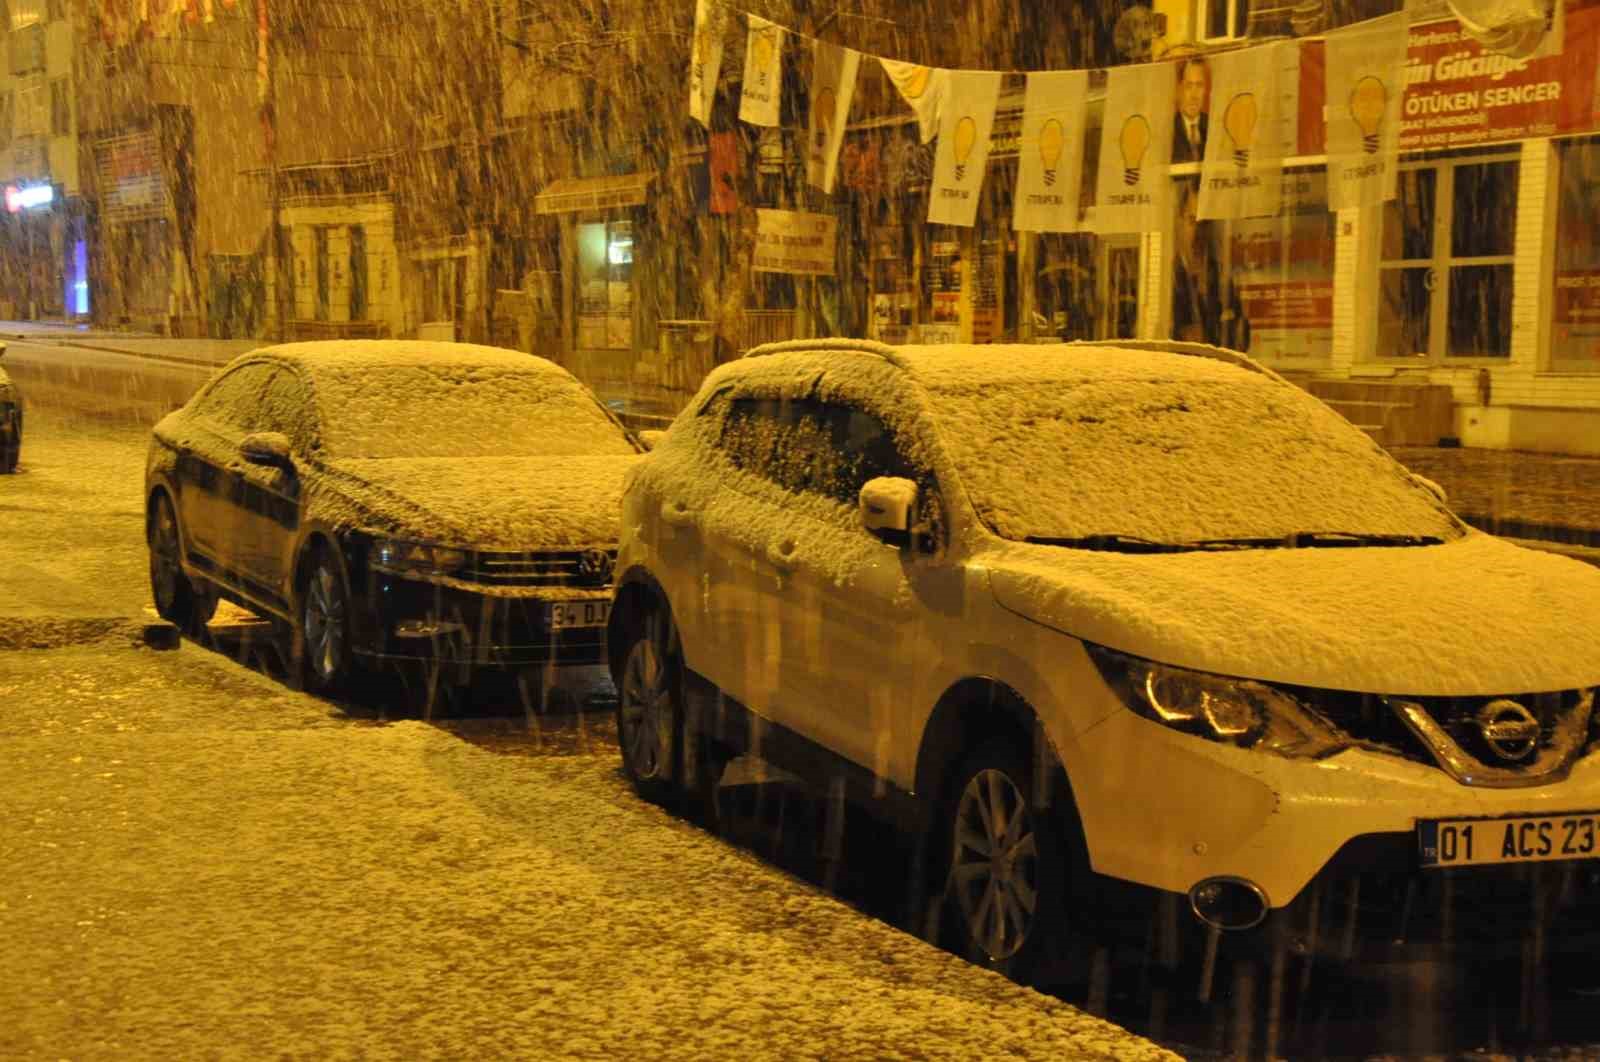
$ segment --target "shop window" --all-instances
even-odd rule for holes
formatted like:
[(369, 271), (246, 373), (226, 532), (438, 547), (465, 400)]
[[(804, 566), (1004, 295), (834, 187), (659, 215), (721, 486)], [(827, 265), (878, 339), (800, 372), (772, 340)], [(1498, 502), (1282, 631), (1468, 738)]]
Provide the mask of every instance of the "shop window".
[(1400, 172), (1397, 198), (1384, 203), (1379, 265), (1377, 356), (1436, 360), (1448, 357), (1508, 357), (1512, 319), (1513, 261), (1519, 166), (1515, 158), (1488, 158), (1472, 155), (1409, 166)]
[(924, 231), (927, 238), (922, 270), (922, 323), (918, 341), (925, 343), (951, 343), (960, 340), (960, 303), (965, 267), (962, 251), (964, 229), (949, 226), (927, 225)]
[(350, 280), (349, 303), (349, 319), (353, 321), (367, 320), (368, 308), (368, 265), (365, 228), (360, 225), (351, 225), (349, 229), (349, 272)]
[(315, 271), (315, 294), (314, 312), (316, 320), (325, 321), (329, 319), (330, 289), (329, 236), (327, 226), (314, 226), (313, 231), (313, 259)]
[(1594, 189), (1600, 186), (1600, 139), (1566, 141), (1557, 146), (1558, 190), (1551, 332), (1551, 367), (1569, 371), (1600, 371), (1600, 210), (1596, 210)]
[(581, 223), (576, 226), (579, 287), (578, 327), (577, 345), (582, 350), (631, 349), (633, 345), (633, 276), (634, 234), (632, 221), (614, 221)]
[(1226, 224), (1225, 266), (1237, 299), (1232, 308), (1238, 317), (1227, 326), (1242, 350), (1269, 361), (1289, 359), (1326, 359), (1331, 355), (1335, 232), (1336, 216), (1327, 210), (1326, 170), (1291, 171), (1282, 175), (1283, 205), (1276, 217), (1241, 219)]

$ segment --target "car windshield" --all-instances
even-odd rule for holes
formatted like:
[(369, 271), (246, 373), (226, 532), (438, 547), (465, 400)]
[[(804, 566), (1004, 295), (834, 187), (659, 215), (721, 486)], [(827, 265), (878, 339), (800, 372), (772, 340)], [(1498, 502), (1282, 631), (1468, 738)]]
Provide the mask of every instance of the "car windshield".
[(333, 458), (523, 457), (577, 455), (625, 455), (637, 452), (623, 431), (579, 382), (559, 371), (451, 364), (427, 365), (377, 365), (352, 363), (320, 367), (316, 373), (318, 400), (322, 413), (324, 450)]
[(1304, 392), (1275, 379), (1204, 358), (1142, 354), (1065, 370), (1059, 364), (1044, 372), (989, 366), (982, 381), (954, 379), (936, 382), (930, 393), (943, 436), (978, 514), (1002, 537), (1108, 549), (1148, 551), (1151, 544), (1208, 544), (1217, 548), (1345, 543), (1381, 535), (1386, 545), (1409, 545), (1456, 538), (1460, 532), (1442, 504), (1352, 425)]

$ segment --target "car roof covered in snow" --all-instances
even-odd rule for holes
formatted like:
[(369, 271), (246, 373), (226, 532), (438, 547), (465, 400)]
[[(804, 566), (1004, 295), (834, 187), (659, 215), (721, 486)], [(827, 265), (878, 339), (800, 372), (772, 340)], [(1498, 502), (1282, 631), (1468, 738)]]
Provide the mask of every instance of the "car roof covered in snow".
[(399, 366), (417, 366), (447, 364), (498, 367), (528, 371), (546, 370), (565, 374), (565, 370), (546, 359), (522, 352), (478, 344), (404, 339), (400, 340), (328, 340), (287, 343), (261, 348), (240, 356), (241, 360), (267, 355), (278, 360), (300, 364), (313, 373), (319, 367), (360, 362), (372, 365)]

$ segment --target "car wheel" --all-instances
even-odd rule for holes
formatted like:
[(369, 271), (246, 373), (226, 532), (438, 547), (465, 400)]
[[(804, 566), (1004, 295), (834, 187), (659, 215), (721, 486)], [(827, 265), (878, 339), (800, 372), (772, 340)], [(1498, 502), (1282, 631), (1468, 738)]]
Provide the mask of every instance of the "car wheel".
[(618, 689), (617, 728), (624, 773), (641, 796), (658, 803), (668, 803), (676, 790), (678, 753), (682, 740), (681, 667), (671, 630), (671, 622), (654, 611), (634, 631), (624, 657)]
[(197, 592), (181, 565), (181, 534), (170, 500), (164, 492), (158, 496), (148, 521), (147, 538), (152, 596), (158, 615), (192, 636), (202, 632), (218, 606), (216, 595)]
[(1037, 806), (1031, 794), (1033, 774), (1027, 757), (1011, 741), (997, 740), (980, 747), (957, 771), (943, 818), (947, 848), (946, 908), (953, 922), (956, 950), (1019, 981), (1029, 981), (1049, 953), (1063, 926), (1066, 906), (1067, 855), (1051, 812)]
[(320, 692), (332, 692), (348, 685), (352, 668), (349, 631), (349, 602), (341, 572), (326, 547), (317, 549), (299, 599), (294, 632), (294, 656), (301, 679), (308, 688)]
[(21, 435), (21, 411), (15, 411), (7, 415), (10, 417), (9, 430), (3, 434), (10, 440), (0, 444), (0, 474), (8, 474), (14, 472), (19, 462)]

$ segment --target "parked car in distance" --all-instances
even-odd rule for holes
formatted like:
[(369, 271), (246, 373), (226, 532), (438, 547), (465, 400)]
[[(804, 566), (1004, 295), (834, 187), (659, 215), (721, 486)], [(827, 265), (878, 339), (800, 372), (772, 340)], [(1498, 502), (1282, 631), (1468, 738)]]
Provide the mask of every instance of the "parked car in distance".
[[(4, 367), (0, 365), (0, 474), (14, 472), (19, 462), (22, 434), (23, 413), (21, 394)], [(0, 340), (0, 358), (4, 355), (8, 345)]]
[(327, 691), (349, 683), (358, 668), (388, 661), (429, 661), (445, 679), (465, 683), (477, 669), (599, 662), (608, 612), (622, 479), (641, 449), (621, 425), (571, 373), (540, 357), (475, 345), (397, 341), (304, 342), (265, 348), (236, 358), (153, 430), (146, 472), (146, 511), (152, 593), (159, 614), (189, 631), (206, 623), (221, 596), (282, 623), (292, 635), (293, 658), (310, 688)]
[[(1187, 903), (1191, 931), (1246, 942), (1265, 918), (1364, 868), (1437, 892), (1445, 870), (1462, 897), (1502, 865), (1600, 858), (1600, 768), (1593, 711), (1600, 670), (1600, 570), (1470, 530), (1426, 484), (1330, 408), (1242, 355), (1192, 343), (891, 347), (841, 339), (769, 345), (713, 372), (658, 446), (629, 475), (608, 654), (619, 691), (619, 740), (624, 771), (643, 794), (659, 800), (705, 790), (729, 758), (752, 752), (897, 824), (926, 854), (927, 888), (958, 951), (1026, 979), (1072, 919), (1094, 922), (1092, 899), (1129, 883)], [(1593, 905), (1594, 888), (1578, 888), (1558, 902)]]

